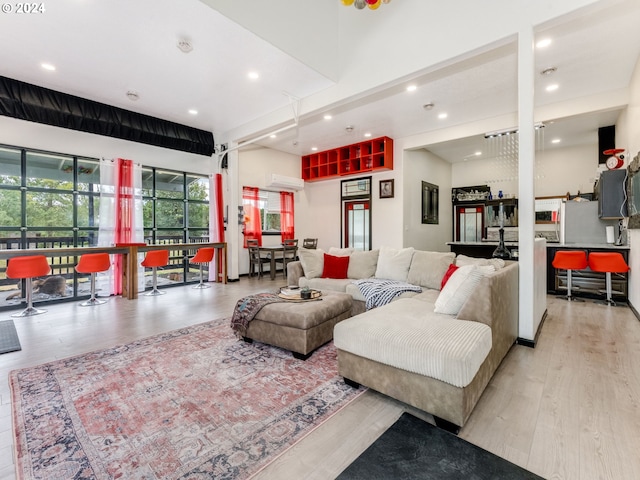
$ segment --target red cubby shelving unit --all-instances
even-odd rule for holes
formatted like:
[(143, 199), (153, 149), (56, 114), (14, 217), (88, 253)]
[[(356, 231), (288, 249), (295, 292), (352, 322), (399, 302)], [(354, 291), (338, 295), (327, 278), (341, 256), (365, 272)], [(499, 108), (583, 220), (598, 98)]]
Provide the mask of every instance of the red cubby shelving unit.
[(386, 136), (362, 142), (308, 155), (302, 156), (302, 178), (306, 181), (317, 181), (339, 176), (351, 175), (380, 170), (393, 170), (393, 139)]

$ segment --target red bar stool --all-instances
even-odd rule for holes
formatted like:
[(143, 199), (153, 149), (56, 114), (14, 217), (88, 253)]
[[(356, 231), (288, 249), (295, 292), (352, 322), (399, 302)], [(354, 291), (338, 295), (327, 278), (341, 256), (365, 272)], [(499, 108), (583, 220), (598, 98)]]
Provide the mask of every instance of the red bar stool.
[(106, 271), (111, 267), (111, 261), (108, 253), (93, 253), (91, 254), (85, 254), (81, 256), (79, 261), (75, 268), (78, 273), (91, 273), (91, 296), (89, 300), (80, 303), (80, 306), (92, 306), (106, 303), (106, 300), (102, 300), (96, 299), (96, 273)]
[(586, 269), (588, 265), (586, 251), (578, 251), (558, 250), (555, 254), (554, 258), (552, 262), (552, 266), (557, 269), (563, 269), (567, 271), (567, 291), (566, 300), (571, 301), (585, 301), (572, 296), (572, 270), (579, 270)]
[(212, 285), (203, 283), (203, 270), (204, 264), (210, 263), (213, 259), (214, 255), (214, 247), (205, 247), (198, 249), (195, 256), (189, 262), (199, 264), (200, 278), (199, 284), (193, 287), (194, 288), (199, 289), (210, 288)]
[(169, 259), (169, 250), (151, 250), (146, 253), (144, 260), (140, 263), (144, 267), (152, 268), (153, 282), (153, 287), (151, 291), (145, 294), (147, 296), (153, 296), (165, 294), (166, 292), (157, 289), (157, 268), (167, 266)]
[(589, 254), (589, 266), (592, 271), (599, 272), (604, 272), (606, 275), (606, 300), (602, 300), (595, 302), (598, 303), (613, 306), (622, 306), (615, 303), (612, 299), (612, 292), (611, 273), (627, 273), (630, 269), (621, 253), (617, 252), (594, 252)]
[(33, 289), (32, 282), (32, 278), (48, 275), (50, 272), (50, 267), (46, 258), (43, 254), (33, 256), (15, 257), (9, 260), (6, 272), (7, 278), (20, 279), (26, 279), (25, 287), (26, 291), (27, 308), (21, 312), (12, 315), (12, 317), (20, 317), (31, 316), (41, 314), (46, 312), (46, 310), (34, 308), (32, 302)]

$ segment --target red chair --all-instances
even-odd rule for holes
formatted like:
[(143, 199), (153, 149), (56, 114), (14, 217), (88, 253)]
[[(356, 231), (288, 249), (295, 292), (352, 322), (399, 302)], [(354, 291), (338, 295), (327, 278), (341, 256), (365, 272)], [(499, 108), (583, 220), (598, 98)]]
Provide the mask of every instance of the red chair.
[(597, 301), (597, 303), (613, 306), (620, 306), (612, 300), (612, 290), (611, 273), (627, 273), (630, 269), (621, 253), (617, 252), (594, 252), (589, 254), (589, 267), (592, 271), (599, 272), (604, 272), (606, 275), (606, 300)]
[(27, 308), (21, 312), (12, 315), (12, 317), (20, 317), (31, 316), (41, 314), (46, 312), (46, 310), (38, 309), (34, 308), (32, 302), (33, 289), (32, 278), (43, 276), (50, 274), (50, 267), (46, 258), (43, 254), (33, 256), (15, 257), (9, 260), (6, 272), (7, 278), (20, 279), (26, 279), (25, 287), (26, 291)]
[(199, 289), (210, 288), (211, 285), (203, 283), (203, 270), (204, 264), (210, 263), (213, 259), (214, 255), (214, 247), (205, 247), (198, 249), (195, 256), (189, 262), (199, 264), (200, 275), (200, 279), (199, 284), (193, 287)]
[(587, 255), (585, 251), (581, 251), (558, 250), (555, 254), (554, 258), (552, 262), (552, 266), (557, 269), (563, 269), (567, 271), (567, 291), (566, 300), (571, 301), (585, 301), (572, 296), (572, 270), (579, 270), (586, 269), (588, 265), (587, 259)]
[(144, 295), (150, 296), (161, 295), (166, 293), (166, 292), (158, 290), (157, 285), (157, 268), (167, 266), (169, 259), (169, 250), (152, 250), (147, 252), (144, 259), (141, 263), (142, 267), (152, 268), (153, 282), (153, 289)]
[(106, 303), (106, 300), (102, 300), (96, 299), (96, 273), (106, 271), (111, 267), (111, 261), (108, 253), (93, 253), (91, 254), (85, 254), (81, 256), (79, 261), (75, 268), (77, 273), (91, 274), (91, 295), (90, 299), (84, 302), (80, 303), (80, 306), (92, 306)]

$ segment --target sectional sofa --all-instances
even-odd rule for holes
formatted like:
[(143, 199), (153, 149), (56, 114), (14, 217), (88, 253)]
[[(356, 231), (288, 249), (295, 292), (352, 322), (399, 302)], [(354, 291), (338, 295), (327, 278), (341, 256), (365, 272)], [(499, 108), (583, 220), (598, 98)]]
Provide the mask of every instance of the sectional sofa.
[[(338, 352), (338, 371), (349, 384), (361, 384), (432, 414), (438, 425), (455, 432), (464, 425), (492, 376), (517, 338), (518, 312), (518, 263), (473, 258), (447, 253), (383, 248), (369, 252), (357, 252), (335, 249), (329, 251), (301, 252), (300, 261), (288, 264), (288, 283), (323, 290), (341, 291), (352, 294), (354, 316), (338, 323), (334, 328), (334, 342)], [(422, 287), (422, 293), (406, 292), (387, 305), (365, 311), (365, 299), (354, 281), (367, 277), (388, 278)], [(336, 257), (349, 257), (348, 266), (344, 269), (345, 259), (341, 260), (341, 272), (331, 271)], [(328, 269), (324, 265), (327, 261), (333, 265)], [(442, 286), (445, 275), (449, 280)]]

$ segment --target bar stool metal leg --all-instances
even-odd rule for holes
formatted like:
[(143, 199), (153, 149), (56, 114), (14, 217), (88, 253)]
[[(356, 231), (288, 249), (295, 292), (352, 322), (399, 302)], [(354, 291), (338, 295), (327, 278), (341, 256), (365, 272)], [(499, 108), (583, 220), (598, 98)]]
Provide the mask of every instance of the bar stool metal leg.
[(41, 314), (46, 313), (46, 310), (33, 307), (33, 293), (32, 278), (28, 277), (25, 282), (26, 294), (27, 308), (20, 312), (10, 316), (15, 317), (24, 317), (37, 315)]
[(96, 273), (92, 272), (90, 275), (90, 283), (91, 281), (90, 291), (91, 295), (89, 299), (79, 304), (81, 306), (91, 306), (103, 304), (107, 302), (106, 300), (96, 298)]
[(163, 291), (162, 291), (157, 288), (157, 267), (153, 266), (155, 267), (152, 267), (152, 290), (144, 294), (146, 296), (154, 296), (163, 295), (167, 293)]

